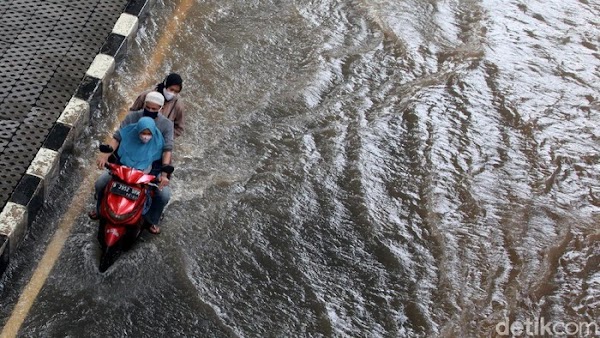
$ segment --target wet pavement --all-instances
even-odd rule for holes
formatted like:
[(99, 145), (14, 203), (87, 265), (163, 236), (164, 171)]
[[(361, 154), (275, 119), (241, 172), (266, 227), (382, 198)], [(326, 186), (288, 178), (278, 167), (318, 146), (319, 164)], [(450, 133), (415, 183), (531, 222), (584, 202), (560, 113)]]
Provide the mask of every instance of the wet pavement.
[[(148, 20), (142, 22), (133, 46), (103, 93), (102, 112), (115, 112), (131, 103), (145, 77), (159, 82), (170, 70), (185, 75), (182, 95), (186, 104), (186, 134), (177, 139), (172, 198), (164, 217), (161, 236), (147, 236), (103, 274), (98, 272), (97, 224), (84, 215), (94, 202), (86, 177), (95, 170), (96, 142), (113, 129), (103, 113), (77, 147), (53, 195), (33, 224), (0, 283), (0, 323), (12, 323), (13, 314), (23, 314), (18, 337), (104, 337), (108, 336), (221, 337), (508, 337), (507, 329), (549, 323), (582, 323), (581, 332), (600, 318), (600, 185), (598, 146), (600, 120), (599, 23), (600, 4), (589, 1), (348, 1), (340, 0), (195, 2), (176, 31), (166, 29), (183, 1), (157, 1)], [(27, 313), (20, 308), (21, 290), (28, 289), (53, 241), (67, 226), (70, 230), (54, 266)], [(166, 48), (157, 48), (167, 32), (173, 37)]]

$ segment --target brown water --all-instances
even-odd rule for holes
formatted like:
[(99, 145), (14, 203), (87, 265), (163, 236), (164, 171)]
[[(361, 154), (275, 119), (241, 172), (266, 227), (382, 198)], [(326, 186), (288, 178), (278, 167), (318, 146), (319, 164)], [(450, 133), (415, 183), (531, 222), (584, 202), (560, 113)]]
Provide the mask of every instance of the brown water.
[[(159, 73), (145, 75), (159, 80), (171, 70), (183, 74), (188, 133), (177, 141), (174, 195), (164, 220), (163, 235), (145, 240), (104, 275), (97, 274), (93, 224), (83, 218), (21, 332), (26, 336), (121, 336), (125, 335), (289, 337), (324, 336), (386, 337), (482, 337), (499, 335), (500, 321), (600, 322), (599, 173), (600, 3), (592, 1), (385, 1), (222, 1), (198, 1), (187, 15)], [(158, 2), (137, 36), (135, 49), (117, 71), (100, 120), (110, 120), (112, 111), (129, 101), (166, 22), (176, 5)], [(17, 297), (11, 289), (29, 272), (30, 258), (21, 258), (3, 292), (8, 303)], [(94, 152), (81, 149), (74, 170), (89, 170)], [(105, 133), (100, 123), (81, 143), (88, 148)], [(55, 203), (56, 215), (65, 206)]]

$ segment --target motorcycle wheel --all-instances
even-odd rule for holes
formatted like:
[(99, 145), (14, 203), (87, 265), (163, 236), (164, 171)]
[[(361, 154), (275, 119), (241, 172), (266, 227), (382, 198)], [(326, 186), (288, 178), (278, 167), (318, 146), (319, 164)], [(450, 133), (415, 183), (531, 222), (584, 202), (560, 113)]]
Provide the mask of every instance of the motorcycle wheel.
[(111, 247), (108, 247), (104, 248), (103, 252), (100, 259), (99, 270), (100, 272), (104, 272), (115, 262), (119, 255), (120, 255), (121, 251), (120, 245), (116, 245)]
[(102, 250), (103, 252), (106, 248), (106, 246), (104, 237), (105, 223), (106, 223), (102, 218), (99, 223), (97, 235), (97, 239), (99, 243)]

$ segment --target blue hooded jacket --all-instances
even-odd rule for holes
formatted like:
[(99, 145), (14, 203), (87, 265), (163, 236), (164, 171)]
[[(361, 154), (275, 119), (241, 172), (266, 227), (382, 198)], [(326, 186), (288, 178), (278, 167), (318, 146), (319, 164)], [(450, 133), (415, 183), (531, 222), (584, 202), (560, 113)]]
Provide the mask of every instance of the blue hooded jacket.
[[(149, 117), (142, 117), (137, 123), (128, 125), (120, 129), (121, 141), (118, 148), (117, 153), (123, 165), (141, 170), (147, 169), (155, 161), (161, 159), (163, 150), (164, 142), (162, 134), (158, 129), (153, 119)], [(151, 140), (147, 143), (142, 142), (139, 135), (144, 129), (148, 129), (152, 134)]]

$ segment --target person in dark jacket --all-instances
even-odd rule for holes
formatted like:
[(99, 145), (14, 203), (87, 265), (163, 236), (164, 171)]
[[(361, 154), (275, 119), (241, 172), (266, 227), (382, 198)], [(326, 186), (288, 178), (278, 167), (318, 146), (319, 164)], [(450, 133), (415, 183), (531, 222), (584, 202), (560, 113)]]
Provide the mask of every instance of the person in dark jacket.
[(165, 103), (162, 109), (162, 114), (174, 123), (174, 127), (175, 137), (181, 136), (184, 131), (184, 106), (182, 100), (179, 95), (182, 89), (183, 82), (181, 76), (175, 73), (171, 73), (160, 83), (153, 89), (141, 93), (129, 109), (131, 111), (137, 111), (143, 108), (145, 97), (150, 91), (156, 91), (162, 94), (165, 99)]

